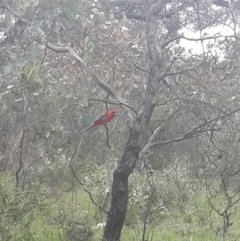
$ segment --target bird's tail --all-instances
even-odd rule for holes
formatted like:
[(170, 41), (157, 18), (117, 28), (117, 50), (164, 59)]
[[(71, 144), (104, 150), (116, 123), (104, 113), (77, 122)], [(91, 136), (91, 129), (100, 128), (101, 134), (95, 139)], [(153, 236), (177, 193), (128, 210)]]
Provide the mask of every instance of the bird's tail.
[(96, 126), (93, 125), (84, 130), (80, 132), (80, 135), (86, 134), (88, 132), (93, 128)]

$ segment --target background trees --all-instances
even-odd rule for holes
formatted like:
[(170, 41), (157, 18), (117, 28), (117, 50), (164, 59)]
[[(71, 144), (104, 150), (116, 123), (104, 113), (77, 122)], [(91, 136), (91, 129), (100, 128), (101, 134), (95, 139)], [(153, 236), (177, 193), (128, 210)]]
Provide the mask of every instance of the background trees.
[[(85, 219), (84, 213), (85, 207), (77, 203), (79, 188), (84, 191), (97, 208), (95, 221), (107, 220), (102, 240), (120, 240), (122, 230), (124, 223), (129, 223), (127, 211), (128, 205), (134, 210), (132, 201), (143, 208), (137, 211), (143, 226), (142, 240), (146, 238), (147, 224), (158, 217), (162, 221), (166, 215), (172, 214), (175, 207), (180, 204), (179, 212), (188, 204), (193, 192), (199, 193), (199, 182), (207, 188), (209, 205), (219, 214), (223, 215), (225, 222), (231, 215), (227, 213), (238, 200), (238, 160), (239, 76), (238, 56), (239, 48), (238, 17), (238, 3), (231, 5), (223, 1), (170, 1), (166, 0), (152, 1), (45, 1), (6, 1), (1, 2), (1, 86), (0, 145), (1, 171), (14, 177), (18, 190), (30, 192), (38, 201), (33, 203), (38, 206), (54, 200), (58, 203), (67, 192), (72, 191), (72, 216), (66, 211), (55, 216), (64, 230), (59, 234), (70, 240), (75, 240), (93, 235), (91, 230), (82, 228), (81, 220)], [(119, 115), (114, 122), (83, 137), (78, 135), (82, 129), (91, 124), (95, 117), (113, 107), (118, 108)], [(129, 177), (136, 167), (142, 173), (132, 177), (139, 178), (143, 185), (140, 192), (146, 200), (142, 204), (132, 197), (138, 184), (129, 184)], [(216, 208), (212, 199), (220, 193), (226, 196), (228, 209), (225, 213)], [(221, 237), (225, 240), (230, 222), (226, 221)], [(168, 191), (178, 200), (177, 204), (173, 202), (162, 185), (169, 187)], [(5, 237), (13, 236), (11, 229)], [(142, 179), (146, 171), (149, 175)], [(100, 183), (96, 191), (95, 183)], [(82, 208), (78, 213), (78, 205)]]

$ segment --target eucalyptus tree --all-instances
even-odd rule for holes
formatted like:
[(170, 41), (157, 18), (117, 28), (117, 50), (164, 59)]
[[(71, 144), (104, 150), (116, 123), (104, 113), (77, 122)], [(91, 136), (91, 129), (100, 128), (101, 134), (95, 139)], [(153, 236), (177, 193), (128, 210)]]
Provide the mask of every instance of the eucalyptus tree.
[(17, 3), (5, 0), (1, 4), (1, 28), (4, 34), (1, 45), (2, 59), (1, 93), (2, 103), (1, 152), (7, 168), (15, 172), (17, 184), (23, 183), (26, 176), (26, 162), (30, 167), (39, 159), (56, 152), (61, 152), (67, 146), (77, 142), (81, 127), (79, 114), (88, 125), (92, 120), (92, 116), (88, 114), (89, 108), (98, 105), (93, 103), (102, 103), (103, 109), (108, 110), (111, 105), (115, 105), (122, 109), (122, 113), (117, 120), (112, 131), (108, 131), (109, 126), (105, 126), (105, 147), (96, 140), (92, 146), (98, 147), (97, 153), (105, 154), (107, 149), (117, 150), (113, 154), (119, 159), (113, 174), (110, 208), (107, 212), (107, 221), (102, 240), (120, 240), (128, 205), (128, 180), (137, 163), (145, 162), (146, 156), (160, 153), (167, 145), (174, 148), (175, 144), (195, 137), (206, 139), (213, 143), (213, 136), (229, 124), (229, 118), (233, 118), (239, 110), (238, 81), (239, 68), (236, 63), (239, 49), (238, 18), (237, 5), (226, 4), (225, 1), (196, 1), (186, 0), (178, 1), (162, 0), (140, 1), (131, 0), (105, 1), (57, 1), (43, 0)]

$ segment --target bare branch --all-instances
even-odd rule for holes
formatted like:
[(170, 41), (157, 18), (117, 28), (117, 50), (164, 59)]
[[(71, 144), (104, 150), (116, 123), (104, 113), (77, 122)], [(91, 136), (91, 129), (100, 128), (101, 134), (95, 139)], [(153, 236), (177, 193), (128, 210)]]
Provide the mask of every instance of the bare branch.
[[(158, 142), (151, 143), (150, 146), (150, 147), (154, 147), (158, 146), (165, 145), (173, 143), (182, 141), (190, 138), (199, 133), (202, 133), (208, 131), (209, 129), (202, 130), (202, 128), (214, 122), (218, 119), (222, 119), (227, 117), (231, 115), (232, 115), (240, 110), (239, 107), (231, 112), (223, 115), (224, 116), (218, 116), (196, 127), (187, 132), (180, 137)], [(214, 130), (216, 130), (215, 128)], [(211, 129), (212, 131), (212, 128)]]
[(92, 98), (87, 99), (90, 101), (94, 101), (106, 103), (116, 105), (121, 105), (125, 106), (130, 109), (137, 115), (137, 111), (132, 107), (128, 105), (123, 103), (115, 102), (107, 100)]
[(172, 42), (173, 42), (180, 39), (184, 39), (190, 41), (202, 41), (214, 39), (223, 38), (223, 37), (228, 38), (234, 38), (238, 40), (240, 40), (240, 38), (238, 36), (234, 35), (225, 35), (227, 36), (218, 34), (214, 36), (213, 36), (197, 38), (190, 38), (183, 35), (180, 35), (175, 37), (168, 40), (160, 46), (162, 47), (160, 48), (164, 48), (165, 47)]
[(174, 116), (176, 116), (174, 115), (178, 112), (175, 112), (167, 118), (156, 128), (151, 136), (148, 141), (148, 142), (139, 154), (139, 159), (141, 159), (143, 155), (147, 153), (151, 146), (154, 140), (158, 133), (162, 130), (166, 123), (167, 122)]

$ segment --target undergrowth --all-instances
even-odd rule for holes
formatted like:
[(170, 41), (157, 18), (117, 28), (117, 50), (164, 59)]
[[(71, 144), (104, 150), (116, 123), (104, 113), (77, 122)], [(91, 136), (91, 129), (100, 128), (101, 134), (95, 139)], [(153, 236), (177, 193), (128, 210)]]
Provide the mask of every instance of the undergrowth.
[[(200, 185), (198, 181), (190, 178), (185, 171), (179, 174), (177, 179), (171, 176), (171, 171), (167, 174), (157, 173), (150, 179), (142, 174), (136, 173), (131, 176), (129, 189), (130, 193), (129, 206), (124, 227), (122, 233), (122, 241), (139, 241), (143, 240), (143, 232), (144, 222), (146, 230), (144, 234), (145, 240), (150, 241), (213, 241), (220, 240), (219, 233), (223, 225), (221, 217), (215, 212), (209, 204), (206, 198), (205, 188)], [(3, 241), (42, 241), (46, 240), (57, 241), (94, 241), (101, 240), (104, 223), (106, 217), (99, 207), (95, 206), (91, 201), (88, 194), (84, 192), (81, 185), (76, 182), (71, 190), (66, 190), (62, 187), (59, 188), (57, 197), (46, 198), (42, 199), (29, 190), (23, 191), (19, 190), (15, 185), (13, 180), (7, 175), (0, 175), (0, 240)], [(84, 184), (92, 194), (92, 198), (97, 202), (102, 205), (104, 204), (104, 186), (98, 187), (99, 183), (104, 183), (104, 179), (106, 175), (104, 167), (98, 169), (94, 178), (84, 178)], [(240, 210), (237, 204), (232, 213), (231, 220), (232, 224), (229, 229), (227, 240), (230, 241), (236, 240), (240, 233), (239, 229), (240, 225)], [(150, 209), (147, 208), (149, 198), (151, 198), (151, 205)]]

